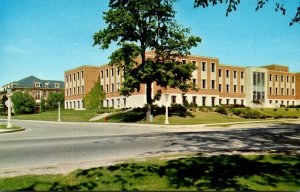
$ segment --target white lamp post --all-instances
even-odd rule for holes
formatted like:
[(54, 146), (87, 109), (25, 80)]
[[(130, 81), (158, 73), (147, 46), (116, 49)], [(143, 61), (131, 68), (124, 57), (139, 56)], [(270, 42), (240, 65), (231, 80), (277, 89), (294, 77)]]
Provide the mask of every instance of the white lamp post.
[(11, 105), (12, 107), (11, 102), (11, 97), (10, 99), (12, 90), (13, 89), (9, 88), (7, 90), (7, 95), (8, 99), (5, 104), (6, 104), (6, 105), (8, 109), (8, 115), (7, 124), (7, 128), (12, 128), (13, 126), (11, 120)]
[(60, 102), (58, 102), (58, 122), (62, 121), (61, 120), (60, 114), (61, 116), (60, 111)]
[(166, 110), (165, 117), (165, 124), (169, 124), (168, 115), (168, 100), (169, 94), (165, 94), (165, 109), (166, 107), (165, 112)]

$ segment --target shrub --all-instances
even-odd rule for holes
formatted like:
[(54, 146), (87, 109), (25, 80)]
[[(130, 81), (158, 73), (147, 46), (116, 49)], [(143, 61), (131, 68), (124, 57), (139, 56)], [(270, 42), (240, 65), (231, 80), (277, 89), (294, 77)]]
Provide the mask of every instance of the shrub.
[(285, 111), (288, 111), (289, 109), (290, 108), (285, 108)]
[(220, 113), (221, 114), (227, 115), (228, 114), (227, 109), (227, 107), (223, 105), (221, 105), (216, 108), (216, 112)]
[(296, 109), (299, 113), (299, 108), (297, 108)]
[(276, 111), (279, 109), (275, 108), (272, 110), (276, 112)]
[(32, 114), (35, 112), (36, 108), (36, 102), (34, 98), (27, 92), (23, 93), (24, 92), (15, 92), (11, 97), (11, 99), (13, 103), (14, 112), (17, 114)]

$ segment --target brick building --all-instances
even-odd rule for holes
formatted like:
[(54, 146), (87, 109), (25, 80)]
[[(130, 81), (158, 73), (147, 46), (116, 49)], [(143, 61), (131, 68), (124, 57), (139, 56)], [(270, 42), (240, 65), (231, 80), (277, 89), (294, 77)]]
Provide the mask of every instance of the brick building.
[[(291, 105), (300, 105), (300, 73), (295, 73), (289, 72), (288, 66), (273, 65), (258, 67), (240, 67), (220, 64), (218, 58), (214, 58), (190, 55), (183, 59), (183, 62), (193, 62), (198, 67), (192, 74), (191, 81), (198, 87), (197, 91), (191, 90), (185, 93), (177, 89), (165, 89), (158, 86), (154, 83), (152, 85), (152, 96), (161, 88), (162, 94), (162, 98), (154, 103), (160, 106), (166, 105), (164, 94), (169, 94), (168, 105), (175, 103), (181, 104), (185, 102), (194, 103), (200, 106), (213, 106), (222, 104), (243, 105), (253, 107), (278, 107), (282, 105), (288, 106)], [(146, 103), (146, 85), (141, 85), (140, 92), (136, 92), (128, 97), (123, 96), (119, 94), (119, 90), (122, 86), (123, 74), (122, 70), (118, 66), (103, 65), (98, 68), (98, 74), (85, 74), (89, 76), (100, 77), (100, 82), (106, 95), (106, 99), (103, 103), (104, 107), (126, 108), (133, 107), (143, 107)], [(147, 57), (153, 57), (153, 52), (148, 52)]]
[(25, 78), (18, 81), (15, 81), (2, 86), (0, 89), (0, 98), (7, 94), (7, 90), (8, 88), (12, 89), (12, 93), (19, 91), (23, 91), (23, 92), (27, 91), (31, 96), (35, 98), (37, 104), (39, 105), (43, 97), (46, 100), (50, 92), (60, 92), (64, 90), (64, 83), (63, 81), (51, 80), (43, 80), (38, 78), (34, 76), (30, 76)]
[(100, 67), (96, 66), (90, 66), (84, 65), (71, 70), (65, 71), (64, 75), (65, 77), (65, 108), (68, 109), (84, 109), (84, 103), (83, 99), (86, 94), (90, 91), (99, 77), (99, 71)]

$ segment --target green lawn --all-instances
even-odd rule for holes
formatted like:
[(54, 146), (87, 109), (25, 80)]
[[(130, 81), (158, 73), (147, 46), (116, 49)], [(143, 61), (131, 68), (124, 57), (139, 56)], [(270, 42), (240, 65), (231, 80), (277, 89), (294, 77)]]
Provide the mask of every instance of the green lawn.
[[(190, 112), (190, 115), (184, 116), (186, 117), (180, 116), (169, 116), (169, 120), (170, 124), (203, 124), (216, 123), (237, 122), (249, 121), (253, 121), (256, 119), (246, 119), (236, 116), (229, 116), (221, 114), (214, 112)], [(130, 111), (132, 112), (114, 114), (109, 117), (108, 122), (131, 122), (146, 123), (145, 120), (145, 114), (142, 112)], [(154, 117), (154, 124), (164, 124), (165, 120), (165, 115), (158, 115)], [(103, 123), (103, 119), (99, 121)]]
[(135, 162), (125, 163), (107, 167), (102, 167), (85, 170), (78, 170), (66, 175), (54, 174), (56, 175), (34, 175), (22, 176), (11, 178), (0, 179), (0, 191), (14, 191), (18, 190), (25, 191), (68, 191), (113, 190), (121, 191), (130, 190), (151, 190), (155, 191), (160, 190), (213, 190), (248, 191), (252, 190), (269, 191), (295, 191), (300, 190), (300, 174), (299, 170), (300, 162), (300, 157), (296, 155), (253, 155), (249, 156), (241, 155), (223, 155), (206, 157), (200, 155), (193, 157), (188, 157), (172, 160), (165, 160), (153, 159), (143, 162)]
[[(287, 117), (289, 118), (296, 117), (300, 118), (300, 108), (298, 112), (296, 108), (277, 108), (277, 112), (276, 110), (275, 112), (273, 108), (264, 108), (263, 111), (264, 114), (269, 116), (276, 117), (284, 118)], [(256, 109), (257, 111), (261, 111), (261, 109)]]
[[(100, 110), (61, 110), (61, 121), (70, 122), (86, 122), (90, 119), (98, 115), (97, 112), (104, 112), (107, 110), (98, 111)], [(43, 112), (36, 114), (31, 114), (15, 115), (11, 117), (14, 119), (33, 120), (38, 120), (53, 121), (57, 121), (58, 117), (58, 111), (46, 111), (48, 112)]]

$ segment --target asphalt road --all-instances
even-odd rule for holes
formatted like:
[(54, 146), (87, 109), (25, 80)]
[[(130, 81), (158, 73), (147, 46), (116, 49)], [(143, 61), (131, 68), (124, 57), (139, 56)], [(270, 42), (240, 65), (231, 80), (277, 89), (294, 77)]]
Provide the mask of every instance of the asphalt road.
[[(241, 125), (231, 129), (221, 128), (208, 128), (194, 127), (185, 131), (179, 127), (166, 129), (158, 126), (115, 124), (75, 123), (51, 123), (28, 121), (18, 121), (13, 124), (25, 127), (27, 131), (5, 134), (0, 134), (0, 177), (10, 173), (25, 170), (30, 171), (32, 167), (53, 167), (61, 165), (73, 164), (74, 168), (76, 163), (85, 162), (98, 162), (97, 166), (101, 166), (100, 162), (112, 162), (117, 159), (139, 158), (151, 156), (179, 153), (202, 152), (254, 151), (270, 150), (289, 151), (300, 151), (300, 124), (256, 124), (261, 127), (254, 128), (255, 125)], [(244, 129), (237, 129), (240, 127)]]

